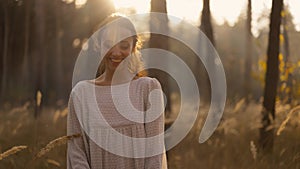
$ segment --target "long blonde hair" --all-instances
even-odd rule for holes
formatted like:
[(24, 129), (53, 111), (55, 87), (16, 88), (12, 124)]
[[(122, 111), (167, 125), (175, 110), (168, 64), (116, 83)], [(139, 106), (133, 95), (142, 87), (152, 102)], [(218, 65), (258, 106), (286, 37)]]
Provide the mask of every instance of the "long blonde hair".
[[(95, 27), (94, 32), (98, 30), (100, 28), (113, 21), (117, 19), (121, 19), (125, 24), (124, 24), (126, 28), (130, 30), (133, 34), (132, 39), (133, 37), (133, 46), (131, 56), (129, 57), (129, 61), (128, 68), (130, 72), (136, 75), (136, 77), (142, 77), (147, 76), (147, 72), (148, 71), (144, 70), (144, 62), (143, 62), (141, 54), (139, 50), (142, 46), (141, 38), (138, 36), (135, 28), (132, 22), (126, 17), (120, 14), (116, 13), (113, 14), (109, 16), (103, 21)], [(97, 77), (98, 77), (105, 72), (105, 64), (104, 60), (102, 60), (98, 68), (98, 70), (96, 76)]]

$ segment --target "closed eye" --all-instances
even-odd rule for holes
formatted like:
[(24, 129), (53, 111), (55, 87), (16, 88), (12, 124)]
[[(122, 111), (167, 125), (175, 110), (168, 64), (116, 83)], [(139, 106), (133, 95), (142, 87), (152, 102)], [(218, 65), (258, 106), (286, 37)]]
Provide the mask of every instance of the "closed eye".
[(119, 44), (119, 46), (122, 50), (126, 50), (130, 48), (130, 46), (129, 42), (125, 41), (121, 41)]

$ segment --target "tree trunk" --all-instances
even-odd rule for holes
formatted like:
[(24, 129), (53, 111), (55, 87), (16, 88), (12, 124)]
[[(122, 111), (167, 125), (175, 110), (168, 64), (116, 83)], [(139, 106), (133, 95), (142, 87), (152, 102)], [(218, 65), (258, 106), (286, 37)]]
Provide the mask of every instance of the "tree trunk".
[[(167, 101), (166, 106), (166, 117), (170, 116), (171, 110), (171, 101), (170, 96), (171, 92), (170, 87), (169, 78), (167, 74), (161, 71), (157, 70), (149, 70), (149, 75), (154, 77), (157, 78), (160, 82), (162, 86), (162, 88), (166, 96)], [(149, 42), (149, 47), (152, 48), (157, 48), (162, 49), (168, 51), (169, 47), (168, 39), (169, 38), (164, 35), (155, 34), (151, 33), (150, 39)], [(168, 20), (167, 16), (164, 18), (154, 19), (155, 16), (151, 16), (150, 21), (150, 32), (153, 32), (155, 30), (164, 30), (168, 31)], [(156, 12), (163, 13), (167, 14), (166, 1), (167, 0), (151, 0), (151, 12)], [(164, 62), (167, 66), (167, 60), (163, 57), (162, 56), (160, 62)]]
[(61, 10), (62, 10), (61, 6), (61, 2), (57, 1), (55, 3), (56, 8), (55, 16), (56, 14), (55, 31), (55, 51), (55, 62), (54, 66), (55, 70), (55, 84), (54, 82), (56, 93), (56, 98), (59, 99), (63, 99), (64, 94), (63, 89), (63, 77), (62, 56), (62, 33), (61, 17), (62, 13)]
[[(37, 92), (40, 91), (44, 94), (44, 83), (43, 83), (46, 76), (45, 67), (45, 59), (46, 61), (45, 51), (45, 3), (46, 1), (35, 0), (35, 14), (36, 18), (35, 22), (36, 34), (36, 40), (35, 57), (34, 56), (35, 62), (35, 67), (34, 72), (36, 73), (35, 76), (35, 87), (34, 91), (35, 99), (35, 105), (37, 102)], [(35, 108), (35, 113), (34, 115), (36, 119), (39, 116), (40, 112), (40, 108), (41, 106), (36, 105)]]
[(244, 66), (245, 64), (245, 70), (244, 83), (245, 91), (244, 95), (248, 104), (250, 95), (251, 91), (251, 75), (252, 57), (252, 49), (253, 51), (252, 40), (251, 26), (252, 16), (252, 9), (251, 0), (248, 0), (247, 14), (246, 27), (246, 48), (245, 46), (246, 52), (246, 56)]
[(214, 46), (215, 46), (215, 42), (213, 34), (213, 30), (211, 20), (210, 4), (210, 0), (203, 0), (203, 8), (201, 18), (201, 24), (200, 28), (205, 34)]
[[(207, 37), (213, 46), (215, 46), (215, 42), (213, 33), (213, 29), (211, 21), (210, 2), (210, 0), (203, 0), (203, 7), (201, 17), (201, 23), (200, 28)], [(201, 38), (200, 43), (201, 50), (204, 55), (204, 64), (207, 66), (206, 69), (211, 69), (212, 74), (214, 74), (214, 70), (215, 66), (214, 61), (212, 57), (210, 57), (210, 53), (208, 52), (209, 46), (209, 42), (205, 39)], [(208, 90), (204, 90), (203, 94), (204, 98), (203, 100), (207, 102), (211, 100), (211, 96), (210, 92), (211, 87), (209, 78), (216, 78), (214, 77), (209, 77), (205, 75), (201, 75), (200, 73), (200, 76), (205, 77), (205, 82), (204, 82), (207, 89)], [(198, 64), (199, 66), (201, 61), (199, 59), (198, 62)], [(200, 83), (204, 83), (202, 82), (197, 82)]]
[(2, 81), (1, 88), (1, 98), (4, 98), (6, 94), (7, 89), (8, 71), (8, 51), (9, 47), (8, 43), (9, 41), (10, 25), (9, 14), (9, 10), (8, 1), (5, 1), (3, 6), (4, 14), (4, 34), (3, 45), (2, 68), (2, 76), (1, 83)]
[(21, 79), (23, 84), (24, 84), (25, 90), (28, 89), (29, 85), (29, 56), (28, 58), (29, 50), (29, 46), (30, 40), (29, 42), (30, 32), (30, 21), (31, 23), (30, 16), (30, 12), (32, 4), (31, 2), (33, 1), (29, 0), (25, 2), (25, 16), (24, 33), (25, 38), (24, 43), (24, 53), (22, 67), (22, 75)]
[(260, 130), (260, 146), (264, 153), (269, 153), (273, 151), (274, 135), (274, 129), (271, 125), (274, 123), (275, 115), (275, 103), (277, 90), (277, 86), (279, 73), (278, 63), (279, 47), (280, 24), (281, 22), (281, 13), (283, 5), (283, 0), (272, 0), (272, 6), (270, 20), (270, 30), (268, 42), (267, 57), (267, 67), (265, 79), (265, 84), (264, 97), (262, 115), (262, 127)]

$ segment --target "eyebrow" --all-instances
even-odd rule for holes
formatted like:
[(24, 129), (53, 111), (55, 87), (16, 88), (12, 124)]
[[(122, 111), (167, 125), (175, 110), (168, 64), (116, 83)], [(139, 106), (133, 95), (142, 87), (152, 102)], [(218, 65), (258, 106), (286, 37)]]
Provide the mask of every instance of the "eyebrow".
[(128, 42), (129, 44), (129, 41), (127, 40), (122, 40), (119, 42)]

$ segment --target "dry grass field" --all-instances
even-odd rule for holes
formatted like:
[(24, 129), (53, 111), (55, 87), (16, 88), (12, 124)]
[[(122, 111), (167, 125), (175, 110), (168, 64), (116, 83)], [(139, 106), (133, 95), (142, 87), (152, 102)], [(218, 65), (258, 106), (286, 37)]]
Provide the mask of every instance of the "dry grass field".
[[(236, 102), (227, 101), (224, 114), (221, 122), (217, 130), (209, 140), (202, 144), (198, 144), (198, 138), (209, 106), (202, 106), (197, 121), (192, 129), (185, 139), (172, 149), (168, 151), (168, 164), (170, 169), (228, 169), (300, 169), (300, 113), (298, 108), (291, 112), (292, 106), (277, 104), (277, 112), (274, 127), (278, 135), (275, 136), (274, 150), (273, 154), (262, 156), (257, 147), (258, 133), (260, 125), (260, 121), (261, 103), (256, 103), (244, 104), (244, 99)], [(66, 124), (67, 110), (64, 106), (44, 107), (36, 120), (33, 115), (34, 110), (29, 102), (19, 107), (13, 107), (6, 103), (0, 111), (0, 152), (2, 153), (0, 157), (0, 168), (7, 169), (34, 168), (66, 168), (66, 141), (71, 137), (64, 137), (66, 134)]]

